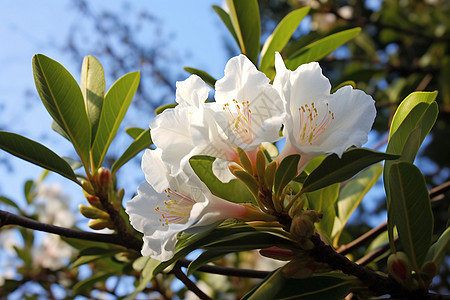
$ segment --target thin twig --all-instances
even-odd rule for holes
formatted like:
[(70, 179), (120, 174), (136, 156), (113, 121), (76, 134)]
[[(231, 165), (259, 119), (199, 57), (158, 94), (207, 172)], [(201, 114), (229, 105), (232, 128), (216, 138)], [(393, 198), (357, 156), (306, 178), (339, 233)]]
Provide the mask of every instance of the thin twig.
[(37, 230), (55, 234), (66, 237), (87, 240), (108, 243), (120, 245), (132, 250), (140, 251), (142, 247), (142, 241), (136, 238), (133, 243), (127, 243), (129, 242), (122, 239), (116, 234), (106, 234), (90, 232), (47, 224), (35, 220), (27, 217), (16, 215), (6, 211), (0, 210), (0, 227), (7, 225), (18, 225), (23, 227)]
[(370, 241), (386, 230), (387, 226), (386, 222), (377, 227), (372, 229), (359, 237), (351, 242), (345, 245), (340, 246), (336, 251), (338, 253), (342, 255), (346, 255), (352, 251), (356, 248), (362, 245), (362, 244)]
[(185, 286), (191, 291), (197, 295), (200, 299), (205, 300), (213, 300), (201, 290), (198, 287), (194, 282), (190, 280), (187, 275), (183, 273), (181, 269), (181, 265), (177, 262), (171, 272), (181, 281), (182, 281)]

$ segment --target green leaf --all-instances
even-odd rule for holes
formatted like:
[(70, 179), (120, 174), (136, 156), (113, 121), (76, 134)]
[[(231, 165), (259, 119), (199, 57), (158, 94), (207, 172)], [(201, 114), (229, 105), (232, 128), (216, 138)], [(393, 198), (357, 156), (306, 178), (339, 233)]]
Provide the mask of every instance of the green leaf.
[(251, 192), (249, 191), (244, 183), (237, 179), (233, 179), (227, 183), (221, 182), (214, 174), (212, 170), (212, 165), (215, 159), (214, 157), (204, 156), (195, 156), (189, 159), (192, 168), (197, 175), (207, 186), (212, 193), (217, 196), (226, 200), (237, 203), (251, 203), (256, 205), (256, 202)]
[(35, 190), (36, 188), (35, 184), (33, 180), (27, 180), (24, 185), (24, 195), (27, 202), (27, 204), (31, 204), (36, 194)]
[(290, 155), (282, 160), (276, 171), (275, 176), (274, 185), (275, 197), (278, 199), (281, 195), (284, 189), (288, 183), (296, 177), (298, 170), (298, 164), (300, 159), (300, 155)]
[(73, 290), (77, 293), (78, 293), (84, 290), (90, 289), (98, 282), (103, 281), (110, 277), (115, 275), (116, 272), (111, 272), (99, 271), (101, 272), (96, 273), (84, 280), (76, 283), (73, 287)]
[(324, 235), (328, 239), (330, 239), (334, 224), (336, 215), (336, 212), (334, 206), (339, 194), (339, 184), (334, 184), (327, 187), (306, 194), (308, 201), (308, 205), (310, 209), (315, 210), (323, 214), (323, 216), (319, 223), (315, 225), (318, 229), (320, 234)]
[(437, 266), (438, 271), (443, 261), (445, 256), (450, 252), (450, 228), (449, 226), (439, 238), (438, 241), (431, 246), (427, 254), (426, 261), (433, 261)]
[(152, 143), (150, 132), (150, 129), (147, 129), (138, 136), (130, 145), (125, 151), (114, 163), (111, 168), (111, 173), (114, 174), (116, 173), (118, 169), (135, 156), (140, 152), (145, 149), (149, 147)]
[(166, 104), (159, 107), (155, 109), (155, 114), (157, 115), (161, 114), (164, 110), (172, 108), (174, 108), (179, 104), (177, 103), (168, 103), (170, 104)]
[(242, 53), (246, 55), (256, 66), (257, 64), (260, 45), (261, 28), (259, 10), (258, 4), (256, 0), (225, 0), (229, 9), (229, 16), (233, 27), (239, 42), (239, 45)]
[(53, 120), (52, 119), (51, 127), (54, 131), (58, 133), (70, 142), (70, 137), (68, 135), (61, 126), (60, 126)]
[(342, 158), (340, 158), (335, 154), (327, 156), (322, 162), (306, 179), (301, 192), (310, 192), (327, 186), (339, 182), (349, 179), (363, 169), (382, 160), (396, 159), (399, 156), (361, 148), (354, 148), (343, 153)]
[(94, 141), (96, 134), (102, 108), (105, 91), (105, 77), (103, 68), (97, 59), (93, 56), (89, 55), (90, 56), (85, 56), (82, 65), (80, 86), (85, 103), (86, 109), (90, 122), (92, 130), (92, 141)]
[(133, 293), (125, 297), (124, 300), (131, 300), (136, 299), (137, 294), (144, 290), (145, 289), (147, 285), (154, 276), (153, 271), (155, 270), (156, 266), (160, 264), (160, 262), (149, 257), (139, 257), (133, 264), (133, 268), (135, 267), (135, 263), (139, 261), (140, 260), (145, 263), (143, 267), (142, 268), (141, 277), (140, 275), (139, 283)]
[(216, 261), (222, 258), (226, 255), (230, 253), (229, 251), (213, 250), (205, 250), (201, 255), (189, 264), (187, 271), (187, 275), (189, 276), (199, 268), (207, 263)]
[(284, 238), (270, 233), (264, 232), (255, 231), (253, 232), (249, 232), (237, 233), (230, 236), (219, 237), (213, 242), (202, 246), (202, 248), (233, 252), (246, 251), (256, 249), (269, 248), (267, 247), (277, 246), (283, 248), (295, 248), (294, 243)]
[(350, 181), (341, 189), (337, 203), (337, 214), (333, 229), (332, 237), (335, 237), (335, 245), (336, 245), (345, 226), (354, 210), (358, 207), (366, 193), (375, 185), (382, 173), (383, 169), (382, 165), (376, 164), (359, 173), (355, 178)]
[(335, 93), (338, 90), (342, 87), (349, 85), (354, 89), (356, 88), (356, 83), (354, 81), (348, 80), (349, 81), (345, 81), (341, 83), (332, 89), (331, 94)]
[(194, 74), (200, 77), (202, 80), (213, 88), (215, 87), (215, 84), (217, 80), (211, 76), (211, 75), (206, 72), (202, 70), (197, 69), (188, 67), (184, 67), (184, 70), (192, 74)]
[(108, 149), (118, 130), (121, 123), (137, 89), (139, 84), (140, 72), (133, 72), (125, 75), (120, 78), (114, 83), (105, 96), (96, 137), (95, 138), (92, 149), (92, 155), (94, 167), (94, 170), (98, 169), (101, 165)]
[(423, 176), (418, 168), (409, 162), (397, 162), (391, 165), (390, 171), (389, 182), (391, 198), (391, 214), (397, 228), (400, 241), (402, 247), (407, 254), (415, 270), (418, 272), (424, 261), (431, 244), (431, 240), (433, 231), (433, 217), (428, 190)]
[(212, 7), (217, 14), (221, 19), (229, 31), (232, 35), (238, 46), (239, 48), (240, 46), (240, 44), (239, 39), (234, 28), (230, 18), (230, 15), (224, 10), (221, 7), (214, 5)]
[(437, 103), (433, 100), (437, 97), (437, 92), (414, 92), (404, 99), (398, 108), (392, 120), (387, 151), (401, 155), (396, 161), (386, 161), (385, 163), (383, 176), (386, 194), (386, 198), (388, 211), (388, 231), (390, 236), (391, 248), (394, 249), (393, 240), (393, 231), (394, 223), (392, 219), (390, 204), (391, 202), (391, 197), (389, 184), (390, 170), (392, 164), (397, 161), (404, 161), (413, 162), (418, 151), (424, 139), (433, 126), (436, 120), (438, 112)]
[(314, 300), (321, 299), (334, 300), (343, 299), (349, 292), (351, 287), (355, 285), (354, 281), (351, 277), (347, 278), (343, 277), (329, 275), (325, 276), (319, 275), (303, 279), (285, 278), (282, 273), (282, 272), (278, 271), (273, 273), (261, 283), (251, 292), (243, 297), (242, 300), (287, 299), (307, 299)]
[(90, 122), (87, 115), (84, 104), (83, 96), (77, 83), (70, 73), (61, 65), (57, 62), (41, 54), (34, 55), (32, 62), (33, 68), (34, 78), (37, 90), (44, 105), (54, 120), (64, 131), (70, 139), (85, 166), (89, 165), (89, 151), (91, 143), (91, 133)]
[(319, 60), (323, 58), (339, 47), (355, 37), (361, 32), (361, 28), (353, 28), (336, 33), (328, 36), (308, 45), (308, 46), (302, 48), (290, 56), (285, 62), (287, 68), (292, 70), (296, 69), (300, 65)]
[(274, 68), (275, 60), (275, 52), (280, 52), (284, 47), (287, 43), (299, 25), (302, 20), (308, 13), (310, 9), (308, 6), (303, 8), (297, 9), (291, 12), (283, 18), (269, 37), (267, 38), (261, 51), (259, 69), (266, 74), (269, 78), (273, 79), (275, 74)]
[(8, 198), (1, 196), (0, 197), (0, 202), (4, 202), (3, 203), (16, 209), (19, 211), (21, 211), (19, 206), (12, 200)]
[(128, 127), (130, 128), (126, 128), (125, 131), (131, 138), (136, 139), (141, 133), (145, 131), (145, 129), (137, 127)]
[(70, 166), (73, 169), (71, 170), (75, 170), (80, 168), (84, 165), (82, 163), (69, 157), (62, 157)]
[(0, 131), (0, 148), (16, 156), (34, 164), (59, 174), (73, 181), (78, 184), (77, 178), (69, 164), (55, 153), (41, 144), (19, 135), (12, 133)]

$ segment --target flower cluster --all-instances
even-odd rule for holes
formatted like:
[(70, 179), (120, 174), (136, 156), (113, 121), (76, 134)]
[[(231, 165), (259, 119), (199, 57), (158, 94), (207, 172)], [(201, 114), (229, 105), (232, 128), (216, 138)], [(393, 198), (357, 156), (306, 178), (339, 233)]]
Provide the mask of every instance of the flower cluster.
[(230, 164), (243, 165), (241, 152), (245, 153), (249, 164), (256, 170), (257, 154), (262, 143), (272, 143), (286, 137), (286, 145), (277, 159), (278, 163), (291, 154), (302, 154), (298, 168), (299, 173), (315, 155), (335, 153), (340, 156), (350, 146), (362, 146), (366, 141), (376, 113), (372, 97), (347, 85), (330, 95), (331, 86), (327, 78), (322, 75), (319, 64), (314, 62), (300, 66), (297, 70), (291, 71), (286, 68), (281, 56), (276, 53), (276, 76), (272, 84), (265, 74), (259, 71), (246, 56), (242, 55), (230, 59), (225, 68), (225, 76), (215, 83), (215, 102), (207, 102), (209, 89), (198, 76), (192, 75), (187, 80), (177, 83), (176, 101), (178, 105), (173, 109), (167, 109), (153, 120), (150, 125), (155, 150), (147, 150), (142, 160), (142, 166), (146, 180), (138, 189), (138, 195), (126, 204), (132, 227), (145, 234), (142, 254), (161, 260), (167, 260), (173, 256), (177, 235), (181, 231), (194, 232), (215, 226), (227, 218), (236, 218), (244, 221), (273, 220), (273, 216), (267, 215), (254, 206), (233, 203), (214, 196), (192, 170), (188, 160), (195, 155), (205, 155), (216, 157), (214, 171), (219, 179), (228, 180), (233, 177), (226, 166)]

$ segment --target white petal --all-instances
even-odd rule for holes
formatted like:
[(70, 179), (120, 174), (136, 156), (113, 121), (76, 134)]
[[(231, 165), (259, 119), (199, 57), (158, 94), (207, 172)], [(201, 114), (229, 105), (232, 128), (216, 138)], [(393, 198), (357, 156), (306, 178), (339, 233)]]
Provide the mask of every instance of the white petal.
[(166, 164), (164, 164), (161, 158), (162, 152), (161, 148), (158, 148), (154, 150), (147, 149), (144, 153), (141, 164), (141, 167), (145, 175), (146, 181), (159, 193), (160, 193), (169, 186), (168, 169)]
[(221, 182), (226, 183), (233, 179), (237, 179), (236, 178), (230, 171), (228, 167), (231, 163), (228, 161), (222, 159), (216, 158), (212, 165), (212, 170), (214, 174)]
[(208, 97), (209, 91), (210, 90), (199, 76), (195, 75), (191, 75), (188, 79), (176, 83), (177, 90), (176, 91), (176, 102), (182, 105), (191, 105), (196, 107), (200, 107), (205, 101)]

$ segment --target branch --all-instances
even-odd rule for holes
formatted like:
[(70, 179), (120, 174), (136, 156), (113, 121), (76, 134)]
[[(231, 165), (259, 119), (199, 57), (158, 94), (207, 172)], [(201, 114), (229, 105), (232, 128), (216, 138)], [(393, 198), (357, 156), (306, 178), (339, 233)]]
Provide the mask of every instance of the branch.
[(181, 281), (182, 281), (185, 286), (191, 291), (197, 295), (200, 299), (205, 300), (213, 300), (201, 290), (199, 289), (197, 285), (193, 282), (182, 272), (180, 263), (178, 262), (177, 262), (171, 272)]
[(0, 227), (7, 225), (18, 225), (27, 228), (55, 234), (66, 237), (87, 240), (108, 243), (120, 245), (132, 250), (140, 251), (142, 247), (142, 241), (134, 237), (132, 244), (127, 240), (122, 239), (118, 234), (103, 234), (62, 227), (43, 223), (27, 217), (16, 215), (6, 211), (0, 210)]

